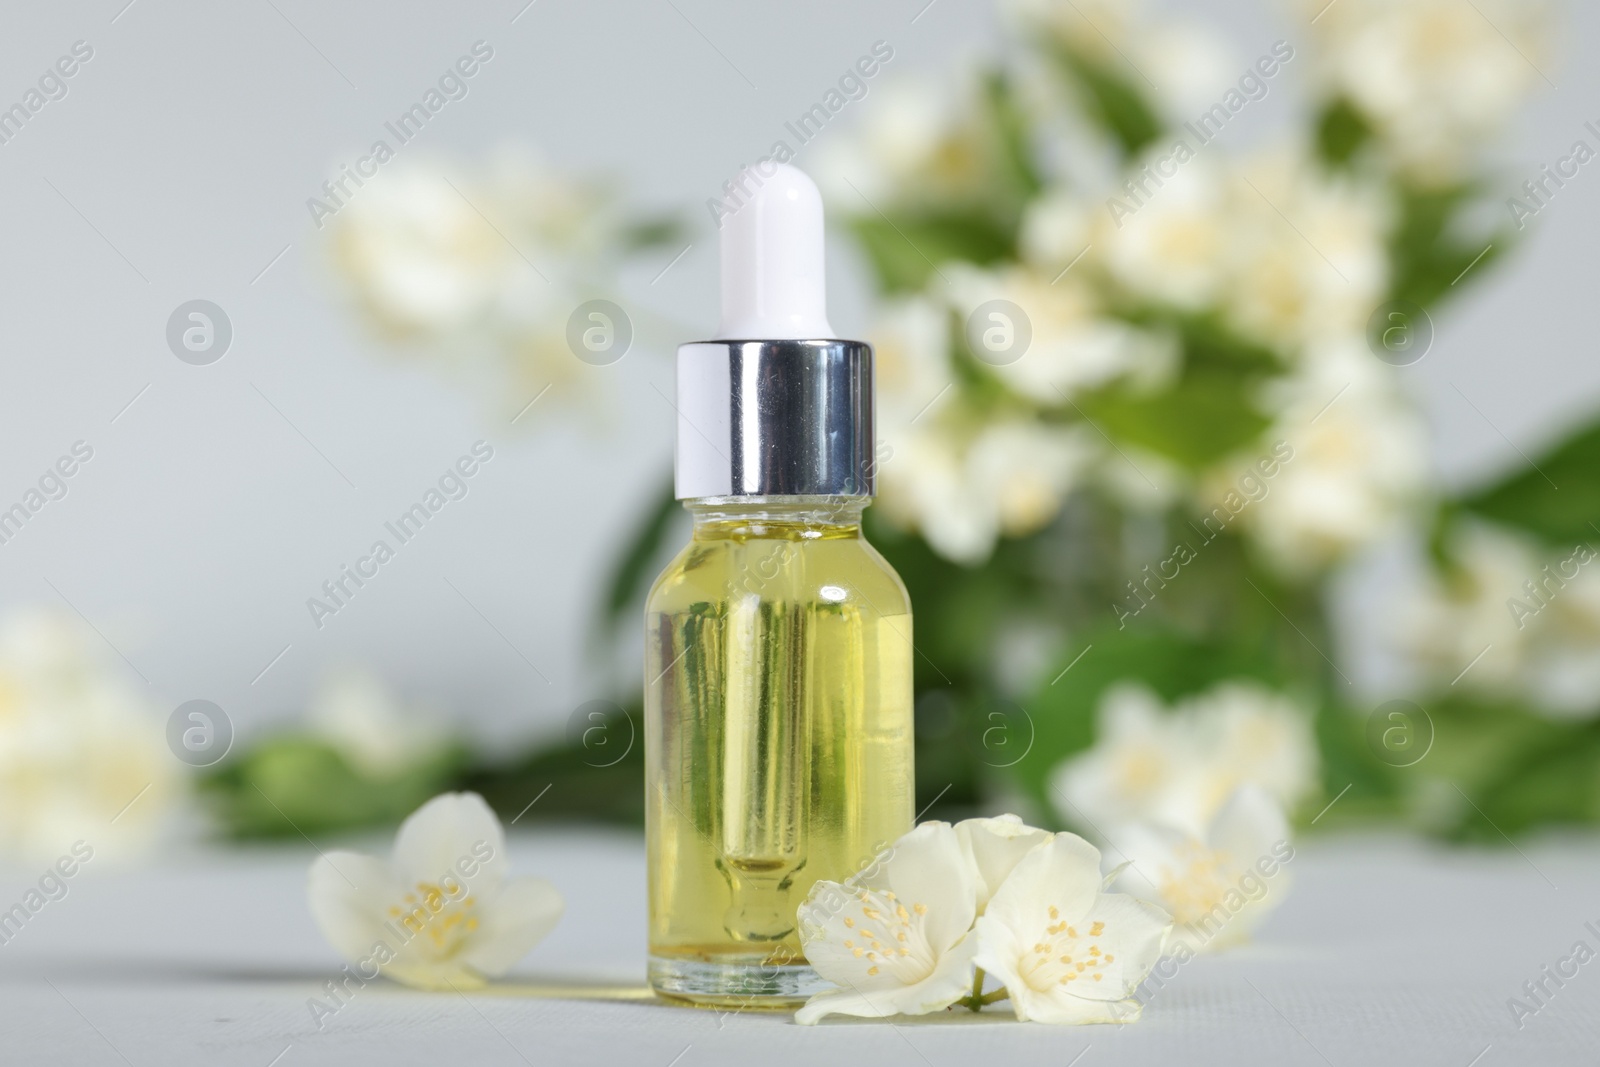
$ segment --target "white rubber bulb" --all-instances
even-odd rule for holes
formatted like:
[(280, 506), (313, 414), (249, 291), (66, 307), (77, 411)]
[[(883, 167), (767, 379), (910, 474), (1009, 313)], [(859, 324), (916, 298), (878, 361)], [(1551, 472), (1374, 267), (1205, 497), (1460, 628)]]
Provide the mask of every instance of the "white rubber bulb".
[(786, 164), (767, 163), (764, 167), (745, 168), (730, 184), (743, 202), (723, 218), (720, 233), (721, 287), (721, 321), (716, 340), (826, 339), (835, 336), (827, 320), (824, 266), (824, 220), (821, 196), (814, 182), (801, 171)]

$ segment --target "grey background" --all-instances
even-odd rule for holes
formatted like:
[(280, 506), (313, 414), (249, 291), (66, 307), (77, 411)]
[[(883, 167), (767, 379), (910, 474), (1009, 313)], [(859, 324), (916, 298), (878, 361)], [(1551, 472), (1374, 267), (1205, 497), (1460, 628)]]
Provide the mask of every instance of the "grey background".
[[(507, 139), (532, 144), (563, 169), (617, 173), (637, 203), (682, 211), (695, 228), (689, 253), (653, 286), (671, 251), (632, 270), (616, 299), (702, 333), (715, 322), (715, 245), (703, 203), (739, 164), (754, 159), (876, 39), (896, 51), (885, 75), (949, 76), (999, 46), (996, 12), (973, 0), (743, 4), (705, 0), (553, 0), (434, 4), (125, 0), (27, 5), (7, 0), (0, 40), (0, 103), (9, 104), (79, 38), (96, 50), (69, 87), (0, 152), (0, 317), (5, 345), (0, 407), (0, 506), (9, 506), (78, 438), (96, 449), (64, 499), (49, 505), (0, 551), (0, 603), (73, 604), (141, 674), (162, 710), (201, 696), (230, 709), (244, 734), (297, 709), (330, 665), (362, 663), (449, 711), (485, 739), (554, 728), (582, 701), (610, 693), (616, 674), (585, 660), (582, 640), (601, 577), (671, 463), (670, 352), (641, 342), (615, 366), (579, 368), (609, 390), (600, 410), (539, 405), (514, 428), (492, 423), (476, 396), (383, 351), (340, 303), (304, 201), (479, 38), (495, 47), (495, 58), (401, 155), (448, 154), (471, 162)], [(1600, 179), (1589, 167), (1562, 191), (1503, 269), (1440, 319), (1433, 353), (1402, 373), (1428, 413), (1439, 471), (1454, 484), (1510, 465), (1596, 404), (1600, 376), (1591, 352), (1594, 237)], [(1600, 68), (1583, 60), (1600, 35), (1600, 12), (1568, 4), (1564, 61), (1512, 130), (1502, 166), (1513, 184), (1563, 153), (1600, 112)], [(452, 505), (319, 632), (304, 602), (479, 437), (494, 442), (496, 457)], [(220, 303), (234, 324), (231, 351), (210, 367), (180, 363), (163, 339), (168, 314), (195, 297)], [(1278, 39), (1303, 32), (1278, 4), (1183, 4), (1184, 13), (1219, 27), (1244, 63)], [(831, 282), (834, 325), (847, 336), (865, 327), (864, 273), (836, 241)], [(1291, 118), (1293, 90), (1275, 93), (1232, 137), (1240, 148)]]

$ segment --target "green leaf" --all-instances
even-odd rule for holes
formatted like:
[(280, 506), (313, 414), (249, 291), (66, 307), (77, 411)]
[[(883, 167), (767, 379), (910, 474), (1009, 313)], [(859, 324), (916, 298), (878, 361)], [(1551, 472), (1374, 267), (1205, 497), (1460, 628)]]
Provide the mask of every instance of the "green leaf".
[(1368, 734), (1369, 717), (1383, 708), (1344, 707), (1319, 718), (1318, 731), (1327, 797), (1340, 799), (1318, 819), (1318, 830), (1400, 819), (1447, 839), (1503, 845), (1519, 833), (1556, 824), (1589, 825), (1600, 823), (1600, 722), (1551, 720), (1514, 701), (1489, 701), (1450, 694), (1419, 704), (1431, 727), (1430, 743), (1414, 761), (1398, 767), (1380, 759)]
[(915, 743), (916, 809), (922, 820), (955, 821), (978, 814), (989, 792), (984, 773), (987, 769), (975, 757), (975, 747), (966, 742), (973, 732), (965, 725), (973, 698), (970, 694), (939, 682), (923, 691), (916, 702), (915, 723)]
[(1011, 80), (999, 73), (993, 73), (984, 80), (982, 101), (988, 113), (989, 125), (997, 139), (997, 161), (1001, 177), (1014, 190), (1012, 198), (1020, 205), (1033, 197), (1042, 189), (1043, 181), (1034, 163), (1031, 136), (1030, 119), (1019, 100)]
[(1184, 365), (1188, 367), (1227, 370), (1241, 375), (1240, 388), (1250, 392), (1262, 378), (1281, 372), (1282, 366), (1276, 354), (1268, 347), (1241, 337), (1214, 315), (1173, 315), (1165, 313), (1159, 317), (1178, 331), (1182, 339)]
[(1154, 108), (1134, 82), (1108, 65), (1079, 52), (1063, 48), (1055, 52), (1060, 66), (1081, 90), (1086, 111), (1116, 139), (1126, 157), (1132, 157), (1157, 138), (1164, 127)]
[(633, 219), (623, 228), (618, 236), (618, 243), (622, 250), (633, 252), (680, 244), (686, 240), (689, 230), (684, 220), (674, 215)]
[(1581, 542), (1600, 541), (1600, 450), (1600, 421), (1578, 430), (1503, 479), (1456, 500), (1454, 507), (1529, 533), (1553, 547), (1570, 548)]
[(1482, 275), (1485, 269), (1506, 253), (1515, 238), (1506, 226), (1493, 234), (1464, 242), (1458, 231), (1461, 218), (1473, 207), (1478, 188), (1469, 182), (1441, 189), (1401, 188), (1399, 222), (1388, 238), (1392, 265), (1391, 299), (1407, 299), (1429, 310), (1444, 297), (1463, 291), (1461, 283)]
[(883, 289), (888, 292), (916, 291), (924, 287), (939, 265), (955, 259), (983, 266), (1013, 258), (1015, 243), (1011, 229), (976, 211), (941, 212), (901, 213), (891, 216), (874, 214), (855, 217), (850, 224), (875, 269)]
[(301, 734), (286, 734), (266, 739), (201, 780), (201, 793), (210, 803), (225, 833), (238, 839), (292, 837), (396, 824), (433, 796), (451, 787), (468, 761), (464, 747), (449, 743), (416, 764), (381, 775), (359, 770), (326, 741)]
[(1165, 309), (1132, 306), (1121, 311), (1129, 320), (1152, 329), (1177, 332), (1182, 342), (1182, 374), (1172, 385), (1157, 392), (1122, 384), (1080, 399), (1078, 406), (1103, 432), (1120, 442), (1133, 443), (1196, 472), (1256, 440), (1271, 422), (1250, 401), (1263, 380), (1281, 371), (1281, 364), (1271, 350), (1243, 339), (1213, 317), (1175, 314)]
[(508, 763), (479, 767), (464, 777), (463, 787), (480, 793), (506, 822), (597, 822), (633, 826), (642, 825), (645, 787), (642, 709), (636, 702), (624, 709), (633, 733), (631, 743), (620, 758), (600, 760), (595, 752), (576, 742), (540, 748)]
[(1589, 824), (1600, 822), (1600, 721), (1555, 721), (1516, 704), (1454, 698), (1428, 709), (1436, 729), (1434, 746), (1419, 764), (1395, 772), (1418, 791), (1431, 779), (1444, 803), (1425, 804), (1421, 813), (1424, 826), (1447, 837), (1497, 843), (1531, 829), (1556, 823)]
[(1600, 749), (1593, 727), (1559, 729), (1541, 746), (1528, 745), (1500, 776), (1468, 798), (1476, 807), (1468, 806), (1454, 830), (1456, 836), (1501, 842), (1501, 835), (1514, 836), (1533, 829), (1557, 824), (1592, 825), (1600, 821)]
[(1318, 153), (1325, 162), (1336, 167), (1346, 166), (1353, 160), (1361, 148), (1371, 141), (1372, 129), (1365, 118), (1348, 99), (1341, 96), (1328, 103), (1316, 119), (1315, 140)]
[(1119, 442), (1133, 444), (1162, 456), (1190, 470), (1200, 470), (1258, 439), (1270, 422), (1251, 406), (1240, 379), (1235, 375), (1190, 368), (1173, 387), (1156, 393), (1145, 393), (1126, 387), (1118, 387), (1084, 398), (1078, 403), (1084, 413), (1100, 430)]
[(1033, 562), (1036, 538), (1002, 540), (987, 563), (977, 567), (958, 564), (938, 555), (922, 538), (885, 524), (871, 508), (863, 519), (866, 537), (885, 557), (906, 586), (914, 607), (916, 635), (914, 667), (918, 692), (942, 687), (962, 691), (978, 687), (978, 680), (990, 667), (992, 637), (1004, 623), (1028, 608), (1055, 601), (1058, 590), (1045, 586)]
[(632, 617), (642, 611), (644, 598), (654, 577), (652, 566), (665, 551), (665, 541), (682, 509), (675, 497), (673, 485), (669, 479), (650, 503), (634, 535), (618, 556), (611, 577), (607, 583), (598, 630), (601, 637), (607, 636), (623, 617)]

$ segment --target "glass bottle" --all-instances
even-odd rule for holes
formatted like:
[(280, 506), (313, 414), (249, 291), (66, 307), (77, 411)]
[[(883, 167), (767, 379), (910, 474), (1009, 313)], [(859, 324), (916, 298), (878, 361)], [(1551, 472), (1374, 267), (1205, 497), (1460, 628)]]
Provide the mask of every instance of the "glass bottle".
[(796, 930), (796, 910), (817, 880), (845, 881), (912, 826), (912, 620), (905, 587), (861, 534), (860, 518), (875, 489), (872, 349), (861, 342), (835, 339), (824, 309), (822, 204), (815, 186), (798, 169), (766, 161), (736, 175), (718, 214), (722, 262), (722, 320), (715, 340), (682, 345), (677, 354), (675, 491), (693, 516), (693, 539), (656, 581), (646, 607), (645, 718), (650, 980), (657, 993), (684, 1000), (746, 1007), (792, 1006), (825, 985), (806, 964)]
[(650, 877), (650, 978), (658, 992), (700, 1002), (789, 1005), (820, 988), (805, 962), (796, 932), (796, 909), (817, 879), (844, 880), (912, 826), (912, 616), (904, 585), (862, 535), (859, 521), (865, 498), (817, 496), (692, 499), (693, 539), (657, 580), (646, 606), (646, 811)]

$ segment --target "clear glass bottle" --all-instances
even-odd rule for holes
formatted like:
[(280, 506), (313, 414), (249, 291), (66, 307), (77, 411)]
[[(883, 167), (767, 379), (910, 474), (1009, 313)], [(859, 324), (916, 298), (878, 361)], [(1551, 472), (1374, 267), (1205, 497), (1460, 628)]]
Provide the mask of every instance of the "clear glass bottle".
[(658, 993), (704, 1003), (790, 1007), (821, 986), (805, 963), (796, 932), (796, 909), (818, 879), (844, 880), (912, 826), (912, 619), (904, 584), (861, 534), (860, 516), (867, 497), (753, 496), (686, 500), (695, 522), (692, 540), (655, 582), (646, 607), (646, 825), (649, 860), (649, 974)]
[(660, 994), (699, 1003), (788, 1007), (825, 985), (805, 963), (795, 913), (815, 881), (844, 881), (910, 828), (913, 817), (911, 616), (905, 587), (862, 536), (859, 517), (874, 493), (873, 355), (870, 345), (836, 338), (825, 312), (823, 202), (813, 182), (797, 169), (768, 160), (735, 176), (720, 214), (722, 316), (716, 339), (679, 346), (676, 367), (676, 494), (694, 516), (693, 539), (656, 581), (646, 607), (645, 702), (650, 982)]

